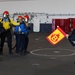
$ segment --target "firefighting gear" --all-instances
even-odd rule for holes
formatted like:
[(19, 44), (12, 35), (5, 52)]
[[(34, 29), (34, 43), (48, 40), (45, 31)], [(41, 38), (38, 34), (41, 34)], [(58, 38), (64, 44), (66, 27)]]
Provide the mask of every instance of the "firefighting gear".
[(20, 53), (22, 55), (26, 53), (27, 52), (27, 48), (29, 40), (28, 36), (29, 32), (26, 25), (25, 26), (25, 21), (24, 23), (23, 18), (21, 23), (20, 21), (20, 25), (15, 27), (15, 31), (13, 32), (15, 32), (16, 40), (16, 53)]
[(22, 22), (23, 21), (23, 17), (22, 16), (18, 16), (17, 21), (18, 22)]
[(27, 37), (24, 33), (22, 36), (21, 34), (21, 40), (20, 44), (21, 42), (20, 54), (20, 55), (24, 55), (28, 53), (27, 49), (29, 41), (28, 35)]
[(22, 56), (22, 54), (26, 54), (28, 52), (27, 49), (29, 41), (28, 35), (27, 37), (25, 34), (15, 34), (16, 38), (16, 53), (20, 53)]
[(8, 30), (4, 32), (1, 34), (1, 44), (0, 55), (2, 53), (3, 55), (3, 48), (6, 36), (7, 38), (8, 47), (9, 51), (9, 54), (12, 54), (12, 39), (11, 30)]
[(20, 49), (20, 45), (21, 41), (19, 40), (21, 39), (20, 36), (22, 35), (19, 34), (15, 34), (16, 40), (16, 44), (14, 48), (16, 47), (16, 53), (19, 53)]
[[(7, 37), (7, 41), (9, 50), (9, 54), (12, 54), (12, 40), (11, 27), (12, 25), (16, 26), (20, 25), (19, 21), (18, 23), (14, 21), (7, 16), (5, 17), (3, 17), (0, 21), (1, 25), (3, 26), (4, 30), (1, 34), (1, 45), (0, 54), (3, 54), (3, 48), (5, 40), (6, 36)], [(9, 13), (10, 12), (6, 11), (2, 14), (5, 15), (3, 14), (9, 15)]]
[(4, 16), (4, 14), (9, 15), (9, 12), (8, 11), (4, 11), (3, 14)]
[(6, 14), (4, 14), (3, 17), (6, 17)]
[(20, 34), (26, 34), (27, 36), (28, 32), (27, 27), (24, 21), (23, 22), (23, 17), (22, 16), (18, 16), (18, 19), (21, 19), (20, 24), (19, 26), (16, 26), (14, 32)]
[(9, 17), (9, 12), (8, 11), (4, 11), (3, 14), (4, 19), (5, 18)]
[(24, 16), (25, 22), (28, 22), (29, 20), (29, 16), (27, 15)]
[[(1, 22), (4, 29), (7, 30), (11, 28), (11, 24), (15, 26), (19, 25), (21, 23), (18, 23), (12, 20), (13, 19), (5, 18), (7, 19), (4, 18), (0, 20), (0, 22)], [(10, 23), (9, 21), (10, 19)]]
[(22, 16), (18, 16), (18, 19), (23, 19), (23, 17)]
[(18, 34), (23, 34), (28, 35), (29, 32), (28, 31), (27, 27), (23, 21), (21, 24), (20, 22), (20, 25), (15, 27), (15, 28), (14, 32)]

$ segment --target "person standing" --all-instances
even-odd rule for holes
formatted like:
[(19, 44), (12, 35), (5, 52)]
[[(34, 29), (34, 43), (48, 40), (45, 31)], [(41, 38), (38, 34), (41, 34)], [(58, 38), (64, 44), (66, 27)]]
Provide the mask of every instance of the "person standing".
[(21, 31), (21, 26), (20, 28), (21, 24), (21, 23), (23, 19), (23, 17), (22, 16), (18, 16), (17, 21), (18, 22), (20, 22), (20, 26), (15, 26), (14, 28), (14, 32), (16, 39), (16, 53), (19, 53), (21, 48), (21, 34), (22, 36)]
[(71, 46), (75, 46), (75, 29), (73, 29), (69, 35), (68, 33), (68, 38), (69, 42), (73, 45)]
[(29, 41), (28, 36), (29, 32), (26, 25), (24, 21), (24, 18), (22, 16), (18, 16), (18, 20), (20, 23), (20, 25), (15, 27), (15, 32), (14, 30), (16, 37), (16, 53), (20, 53), (20, 55), (26, 55), (28, 53), (26, 49), (27, 49), (28, 43), (28, 39)]
[(12, 38), (11, 29), (12, 25), (16, 26), (20, 24), (21, 23), (18, 23), (12, 20), (9, 16), (9, 12), (8, 11), (4, 11), (3, 13), (3, 17), (0, 21), (0, 22), (2, 25), (2, 26), (4, 29), (1, 34), (1, 45), (0, 54), (3, 54), (3, 50), (5, 39), (7, 36), (7, 41), (9, 50), (9, 54), (12, 55), (13, 54), (12, 51)]
[[(27, 30), (30, 30), (31, 29), (28, 23), (29, 21), (29, 17), (30, 16), (26, 15), (24, 16), (24, 20)], [(25, 52), (26, 54), (31, 53), (27, 50), (29, 42), (29, 39), (28, 34), (25, 38)], [(29, 35), (29, 32), (28, 33)]]

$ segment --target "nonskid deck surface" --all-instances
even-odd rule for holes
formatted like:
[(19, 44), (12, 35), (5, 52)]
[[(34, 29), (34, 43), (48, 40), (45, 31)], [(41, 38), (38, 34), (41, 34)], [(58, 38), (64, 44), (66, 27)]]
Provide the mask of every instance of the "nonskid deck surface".
[[(14, 55), (10, 55), (8, 54), (8, 50), (7, 43), (4, 44), (4, 55), (1, 55), (0, 58), (0, 75), (75, 75), (75, 63), (74, 65), (75, 59), (75, 47), (72, 46), (66, 38), (65, 38), (60, 42), (56, 45), (54, 46), (49, 43), (46, 38), (50, 33), (30, 33), (29, 36), (29, 40), (28, 51), (30, 51), (30, 54), (24, 55), (26, 56), (22, 56), (20, 55), (15, 53), (15, 48), (13, 51)], [(15, 44), (15, 39), (13, 36), (13, 47)]]

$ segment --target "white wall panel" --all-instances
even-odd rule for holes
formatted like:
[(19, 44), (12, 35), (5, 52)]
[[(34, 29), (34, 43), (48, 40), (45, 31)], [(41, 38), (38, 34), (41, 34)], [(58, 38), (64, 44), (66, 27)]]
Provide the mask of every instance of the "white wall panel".
[(38, 18), (34, 18), (34, 22), (32, 23), (34, 23), (33, 30), (35, 32), (39, 32), (40, 31), (40, 27), (39, 20)]
[(56, 13), (54, 14), (59, 13), (75, 13), (75, 0), (32, 0), (30, 1), (10, 1), (4, 2), (0, 2), (0, 12), (1, 14), (4, 10), (8, 10), (10, 13), (19, 12), (38, 12), (51, 13)]

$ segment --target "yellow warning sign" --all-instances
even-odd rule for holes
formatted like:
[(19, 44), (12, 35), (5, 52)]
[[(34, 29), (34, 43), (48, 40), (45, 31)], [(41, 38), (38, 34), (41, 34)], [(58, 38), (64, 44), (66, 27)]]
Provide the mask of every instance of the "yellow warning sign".
[(50, 35), (46, 37), (49, 42), (53, 45), (54, 45), (61, 41), (66, 35), (66, 33), (59, 27), (54, 31), (50, 34)]

